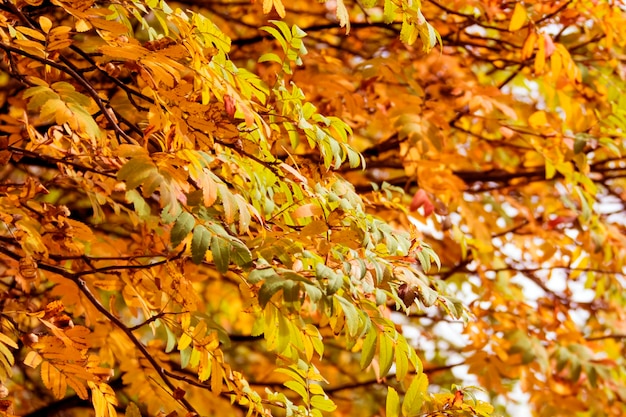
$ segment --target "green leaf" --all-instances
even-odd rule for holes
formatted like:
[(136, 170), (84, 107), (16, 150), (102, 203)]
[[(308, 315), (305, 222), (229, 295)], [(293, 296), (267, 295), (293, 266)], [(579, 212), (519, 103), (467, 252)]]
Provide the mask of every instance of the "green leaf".
[(385, 292), (379, 288), (375, 288), (375, 295), (376, 305), (379, 306), (386, 304), (387, 300), (387, 296)]
[(380, 373), (381, 376), (387, 375), (392, 365), (394, 356), (394, 346), (393, 342), (387, 334), (382, 333), (378, 339), (379, 343), (379, 351)]
[(392, 387), (388, 387), (388, 391), (386, 401), (386, 417), (400, 417), (400, 407), (399, 396), (396, 390)]
[(281, 20), (270, 20), (270, 24), (271, 23), (275, 25), (279, 28), (285, 39), (290, 40), (291, 40), (293, 36), (291, 31), (287, 23)]
[(49, 88), (44, 86), (37, 86), (28, 89), (24, 91), (23, 96), (25, 98), (32, 97), (27, 105), (27, 109), (34, 112), (38, 111), (50, 101), (55, 100), (60, 100), (60, 96), (55, 92)]
[(428, 380), (425, 374), (421, 373), (413, 379), (406, 393), (402, 406), (402, 414), (407, 417), (412, 417), (420, 414), (424, 398), (428, 385)]
[(277, 63), (282, 64), (283, 60), (277, 55), (274, 53), (266, 53), (262, 55), (261, 56), (258, 60), (259, 63), (266, 62), (273, 62)]
[(416, 40), (418, 35), (418, 31), (416, 27), (412, 24), (407, 21), (406, 16), (401, 27), (400, 40), (404, 43), (409, 45), (413, 44)]
[(283, 385), (288, 388), (297, 393), (302, 397), (305, 403), (309, 403), (309, 395), (307, 391), (306, 387), (299, 382), (297, 381), (292, 380), (290, 381), (286, 381)]
[(301, 385), (306, 385), (304, 373), (306, 371), (300, 370), (295, 368), (295, 365), (289, 368), (278, 368), (273, 371), (276, 373), (278, 373), (286, 375), (298, 382)]
[[(275, 343), (272, 348), (272, 344), (268, 341), (268, 346), (273, 350), (280, 354), (286, 351), (291, 341), (291, 336), (289, 319), (279, 312), (276, 316), (278, 323), (277, 333), (276, 334)], [(285, 292), (285, 287), (283, 287), (283, 292)]]
[(337, 295), (337, 299), (341, 305), (345, 316), (345, 320), (347, 328), (348, 335), (352, 337), (356, 336), (358, 332), (360, 323), (359, 314), (355, 306), (343, 297)]
[(182, 207), (178, 203), (174, 202), (173, 204), (169, 204), (165, 206), (162, 210), (161, 215), (161, 219), (165, 224), (169, 224), (174, 222), (178, 217), (182, 211)]
[(307, 36), (307, 33), (296, 25), (294, 24), (291, 29), (291, 33), (294, 38), (303, 38)]
[(127, 191), (125, 195), (127, 201), (133, 204), (136, 213), (142, 218), (148, 217), (151, 213), (150, 207), (140, 193), (133, 189)]
[(251, 284), (255, 284), (263, 280), (269, 279), (271, 277), (277, 276), (277, 274), (273, 267), (269, 266), (258, 268), (253, 270), (248, 274), (247, 281)]
[(395, 18), (397, 7), (393, 1), (391, 0), (384, 0), (383, 15), (383, 21), (388, 24), (393, 22)]
[(327, 295), (331, 295), (337, 292), (341, 287), (343, 283), (343, 277), (337, 273), (327, 266), (320, 262), (316, 265), (316, 269), (315, 273), (318, 280), (327, 280), (326, 293)]
[(180, 358), (181, 366), (182, 368), (186, 368), (189, 364), (191, 359), (191, 355), (193, 351), (192, 347), (188, 346), (188, 347), (180, 351)]
[(371, 325), (364, 340), (361, 354), (360, 365), (362, 369), (365, 369), (372, 361), (376, 351), (377, 332), (375, 326)]
[(355, 168), (361, 165), (365, 166), (364, 165), (362, 158), (362, 157), (359, 153), (355, 151), (348, 147), (347, 152), (349, 163), (350, 168)]
[(430, 269), (431, 265), (431, 257), (426, 252), (425, 254), (423, 250), (417, 252), (417, 259), (419, 260), (423, 270), (427, 273)]
[(231, 246), (229, 242), (225, 239), (219, 236), (213, 236), (211, 239), (211, 250), (213, 258), (214, 263), (218, 272), (224, 274), (228, 271), (229, 263), (230, 265)]
[(125, 413), (125, 417), (140, 417), (142, 416), (141, 412), (139, 408), (135, 403), (131, 402), (130, 402), (126, 408)]
[(232, 238), (231, 241), (232, 249), (233, 251), (231, 255), (232, 261), (238, 266), (245, 269), (251, 268), (253, 264), (252, 259), (252, 255), (250, 251), (243, 243), (236, 239)]
[(171, 234), (171, 242), (174, 247), (177, 247), (186, 237), (190, 233), (193, 228), (195, 224), (195, 218), (189, 212), (183, 211), (178, 217), (172, 229)]
[(422, 281), (418, 279), (416, 282), (416, 288), (418, 297), (421, 302), (427, 307), (434, 305), (438, 298), (438, 293)]
[(315, 285), (313, 284), (309, 284), (305, 282), (304, 285), (305, 291), (309, 297), (311, 301), (311, 302), (316, 303), (320, 301), (323, 295), (323, 294), (322, 290)]
[(287, 52), (289, 47), (285, 38), (277, 29), (269, 26), (263, 26), (259, 29), (267, 32), (270, 34), (278, 41), (282, 48), (285, 53)]
[(283, 298), (286, 303), (293, 303), (297, 302), (300, 298), (300, 291), (301, 287), (298, 282), (286, 279), (284, 283), (283, 290)]
[(118, 180), (126, 182), (127, 189), (134, 189), (140, 185), (153, 175), (158, 173), (157, 169), (153, 162), (148, 157), (139, 157), (132, 159), (122, 166), (117, 175)]
[(398, 381), (403, 380), (407, 374), (408, 370), (409, 355), (408, 351), (409, 347), (406, 341), (403, 337), (400, 337), (396, 345), (395, 353), (396, 373), (396, 377)]
[(199, 264), (203, 261), (211, 239), (211, 233), (203, 225), (199, 225), (194, 228), (191, 247), (192, 256), (192, 260), (195, 264)]
[(269, 301), (272, 297), (276, 293), (283, 288), (285, 281), (282, 277), (276, 276), (265, 280), (262, 286), (259, 291), (258, 297), (260, 306), (264, 307)]
[(587, 144), (587, 141), (582, 137), (578, 135), (576, 135), (573, 149), (575, 154), (579, 154), (579, 153), (583, 152)]
[(175, 348), (177, 343), (177, 339), (175, 335), (170, 328), (166, 325), (162, 327), (164, 327), (166, 332), (167, 337), (167, 341), (165, 351), (166, 353), (170, 353)]
[(330, 412), (334, 411), (337, 407), (331, 399), (325, 396), (319, 395), (312, 395), (310, 403), (312, 407), (323, 411)]

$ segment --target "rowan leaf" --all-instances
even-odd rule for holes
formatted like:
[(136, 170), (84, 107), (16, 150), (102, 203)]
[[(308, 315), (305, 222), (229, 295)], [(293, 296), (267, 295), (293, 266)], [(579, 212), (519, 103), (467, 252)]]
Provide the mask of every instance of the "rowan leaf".
[(405, 416), (416, 416), (420, 414), (425, 397), (428, 384), (428, 380), (425, 374), (421, 373), (413, 378), (405, 395), (402, 405), (402, 414)]
[(396, 390), (392, 387), (388, 387), (386, 402), (386, 417), (400, 417), (400, 408), (401, 410), (399, 396)]
[(211, 239), (211, 243), (210, 245), (214, 263), (218, 272), (224, 274), (228, 271), (230, 263), (231, 257), (231, 246), (230, 242), (226, 239), (220, 236), (212, 236)]
[[(624, 235), (626, 124), (625, 9), (620, 2), (561, 2), (346, 0), (316, 2), (265, 0), (249, 8), (241, 2), (177, 2), (175, 8), (160, 0), (6, 2), (0, 21), (4, 62), (0, 76), (0, 165), (0, 260), (4, 297), (0, 306), (0, 408), (10, 415), (33, 414), (32, 386), (51, 391), (37, 399), (39, 414), (60, 407), (73, 395), (93, 410), (65, 409), (67, 415), (120, 415), (122, 401), (127, 415), (208, 414), (345, 416), (381, 414), (381, 394), (385, 392), (387, 416), (437, 414), (491, 416), (495, 407), (476, 398), (475, 391), (488, 392), (502, 410), (514, 409), (522, 415), (626, 414), (623, 354), (623, 277), (626, 255)], [(421, 355), (437, 383), (429, 388)], [(15, 373), (17, 358), (26, 372)]]
[(522, 28), (526, 21), (527, 17), (527, 13), (525, 8), (523, 4), (518, 1), (515, 5), (513, 13), (509, 25), (509, 31), (513, 32), (517, 31)]
[(277, 275), (275, 276), (269, 277), (263, 281), (263, 285), (261, 287), (259, 291), (258, 296), (259, 303), (261, 307), (265, 307), (266, 305), (275, 294), (283, 288), (285, 284), (285, 279)]
[(125, 411), (125, 417), (140, 417), (142, 416), (141, 412), (139, 408), (134, 402), (130, 402), (126, 408)]
[(363, 343), (361, 354), (360, 363), (361, 369), (365, 369), (372, 361), (376, 352), (377, 340), (378, 338), (376, 330), (374, 326), (370, 326)]
[(239, 241), (231, 239), (232, 251), (231, 258), (236, 265), (246, 270), (252, 267), (253, 263), (252, 254), (245, 244)]
[(337, 408), (336, 404), (326, 396), (318, 395), (313, 395), (310, 402), (311, 406), (322, 411), (329, 412), (334, 412)]
[(202, 225), (197, 225), (193, 231), (192, 244), (191, 242), (192, 259), (195, 264), (199, 264), (205, 259), (205, 255), (209, 247), (209, 242), (211, 242), (211, 233)]
[(157, 172), (157, 168), (150, 159), (138, 157), (130, 160), (120, 169), (117, 175), (117, 179), (121, 181), (125, 181), (128, 189), (132, 189), (136, 188)]
[(185, 239), (195, 226), (195, 219), (193, 215), (183, 210), (177, 218), (172, 228), (170, 237), (172, 245), (176, 247)]
[(383, 333), (378, 338), (378, 347), (380, 367), (380, 375), (383, 376), (387, 375), (393, 363), (394, 355), (394, 344), (392, 340), (387, 335)]

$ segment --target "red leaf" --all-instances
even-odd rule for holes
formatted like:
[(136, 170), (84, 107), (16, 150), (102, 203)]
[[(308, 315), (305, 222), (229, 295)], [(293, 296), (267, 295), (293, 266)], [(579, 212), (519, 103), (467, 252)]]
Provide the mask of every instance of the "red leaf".
[(431, 200), (427, 194), (423, 189), (419, 189), (415, 194), (413, 198), (409, 207), (410, 211), (415, 211), (423, 206), (425, 216), (429, 216), (434, 210), (434, 205)]
[(229, 95), (224, 95), (224, 102), (225, 110), (229, 117), (233, 119), (236, 109), (236, 107), (234, 99)]
[(417, 210), (420, 207), (427, 201), (428, 201), (428, 197), (423, 189), (419, 189), (415, 194), (413, 198), (409, 207), (410, 210), (413, 211)]
[(545, 50), (546, 58), (551, 56), (554, 52), (556, 49), (556, 47), (552, 39), (549, 34), (545, 33), (544, 32)]

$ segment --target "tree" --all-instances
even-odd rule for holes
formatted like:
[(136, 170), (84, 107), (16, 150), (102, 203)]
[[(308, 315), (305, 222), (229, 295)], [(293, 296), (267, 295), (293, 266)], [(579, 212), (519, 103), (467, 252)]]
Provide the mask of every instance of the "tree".
[(208, 0), (175, 5), (155, 0), (125, 2), (2, 0), (0, 27), (2, 59), (0, 131), (1, 303), (0, 366), (3, 415), (215, 415), (298, 415), (475, 416), (510, 415), (516, 391), (524, 392), (528, 408), (537, 416), (625, 414), (624, 313), (625, 204), (624, 113), (626, 18), (622, 1), (406, 1), (248, 2)]

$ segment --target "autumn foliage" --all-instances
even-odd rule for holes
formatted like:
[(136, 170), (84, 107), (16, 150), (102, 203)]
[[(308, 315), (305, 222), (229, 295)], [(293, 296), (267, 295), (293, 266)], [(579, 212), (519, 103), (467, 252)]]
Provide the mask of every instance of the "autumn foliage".
[(265, 0), (140, 1), (0, 0), (0, 415), (131, 416), (510, 416), (626, 416), (625, 314), (626, 208), (626, 4), (620, 0), (496, 1), (328, 0), (324, 2)]

